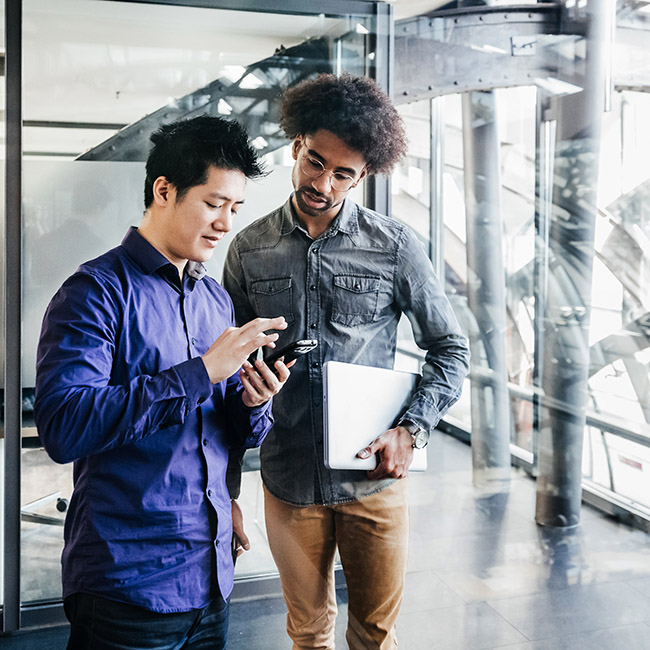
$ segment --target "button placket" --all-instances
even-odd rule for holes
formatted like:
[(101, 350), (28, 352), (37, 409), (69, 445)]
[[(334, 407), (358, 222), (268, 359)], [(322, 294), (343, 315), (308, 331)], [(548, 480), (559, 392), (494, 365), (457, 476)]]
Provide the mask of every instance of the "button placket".
[[(307, 269), (306, 286), (310, 289), (307, 293), (307, 324), (310, 338), (320, 339), (319, 334), (320, 313), (319, 312), (319, 276), (320, 254), (321, 244), (312, 244), (309, 250), (309, 255)], [(310, 365), (310, 373), (317, 372), (320, 365), (315, 359)], [(318, 349), (311, 354), (318, 356)]]

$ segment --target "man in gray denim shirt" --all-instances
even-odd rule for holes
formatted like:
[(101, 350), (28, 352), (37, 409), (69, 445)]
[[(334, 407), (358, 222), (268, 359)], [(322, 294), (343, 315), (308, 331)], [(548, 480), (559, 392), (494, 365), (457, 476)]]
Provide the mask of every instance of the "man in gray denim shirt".
[[(285, 388), (274, 400), (275, 425), (261, 447), (261, 471), (265, 489), (265, 514), (270, 547), (279, 570), (288, 609), (287, 629), (295, 648), (334, 648), (335, 598), (333, 574), (334, 555), (338, 546), (348, 588), (348, 642), (350, 649), (397, 647), (394, 626), (402, 599), (408, 544), (407, 482), (406, 478), (414, 447), (425, 445), (430, 431), (459, 396), (468, 367), (468, 345), (422, 245), (407, 226), (354, 203), (347, 195), (367, 174), (388, 173), (407, 151), (402, 120), (388, 98), (370, 78), (322, 75), (288, 90), (283, 103), (281, 125), (292, 140), (294, 192), (284, 205), (241, 231), (230, 245), (222, 282), (234, 301), (237, 322), (283, 314), (288, 324), (277, 346), (302, 338), (318, 339), (318, 347), (295, 365)], [(322, 365), (329, 360), (393, 368), (398, 323), (403, 312), (410, 320), (417, 345), (426, 351), (423, 378), (401, 422), (359, 453), (360, 458), (377, 453), (379, 461), (375, 471), (329, 470), (323, 463)]]

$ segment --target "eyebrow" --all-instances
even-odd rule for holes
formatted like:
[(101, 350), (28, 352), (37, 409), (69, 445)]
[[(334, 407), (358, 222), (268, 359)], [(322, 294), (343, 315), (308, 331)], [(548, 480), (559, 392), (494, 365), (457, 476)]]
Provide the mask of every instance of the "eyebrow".
[[(211, 198), (219, 199), (223, 201), (229, 202), (233, 200), (229, 197), (225, 195), (221, 194), (217, 192), (212, 192), (207, 195)], [(234, 203), (238, 204), (242, 204), (245, 202), (244, 199), (238, 201), (234, 201)]]
[[(348, 174), (354, 178), (359, 172), (352, 168), (340, 167), (336, 167), (333, 171), (343, 172)], [(308, 149), (308, 153), (319, 160), (323, 165), (327, 161), (317, 152), (312, 149)]]

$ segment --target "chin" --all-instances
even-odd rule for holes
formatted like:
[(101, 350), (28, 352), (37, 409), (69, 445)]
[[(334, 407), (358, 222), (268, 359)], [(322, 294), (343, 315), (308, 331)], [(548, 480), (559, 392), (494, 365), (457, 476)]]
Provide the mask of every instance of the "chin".
[(191, 257), (187, 258), (192, 261), (197, 262), (204, 263), (210, 260), (213, 255), (214, 250), (205, 251), (207, 250), (196, 251)]

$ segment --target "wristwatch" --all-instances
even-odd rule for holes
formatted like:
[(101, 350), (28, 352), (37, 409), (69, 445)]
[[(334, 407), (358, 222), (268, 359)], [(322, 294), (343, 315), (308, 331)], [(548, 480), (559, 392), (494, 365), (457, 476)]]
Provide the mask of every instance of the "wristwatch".
[(417, 424), (409, 420), (403, 420), (398, 424), (407, 430), (411, 436), (412, 442), (412, 447), (415, 449), (422, 449), (427, 446), (429, 438), (429, 432)]

